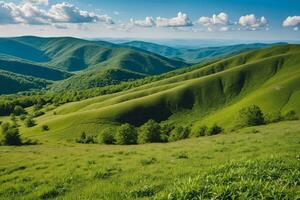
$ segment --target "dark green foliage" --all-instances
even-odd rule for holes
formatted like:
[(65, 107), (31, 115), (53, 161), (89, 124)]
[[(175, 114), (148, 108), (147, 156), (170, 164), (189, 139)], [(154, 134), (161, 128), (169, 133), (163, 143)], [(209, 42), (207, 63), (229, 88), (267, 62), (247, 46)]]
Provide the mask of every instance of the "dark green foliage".
[(32, 117), (38, 117), (45, 114), (43, 111), (38, 110), (36, 111), (32, 114)]
[(157, 142), (160, 142), (161, 140), (161, 128), (159, 124), (155, 121), (151, 119), (142, 126), (141, 125), (140, 131), (138, 135), (138, 143), (141, 144)]
[(208, 128), (208, 127), (204, 125), (200, 127), (194, 132), (193, 136), (198, 137), (205, 136), (207, 134)]
[(98, 138), (98, 142), (102, 144), (114, 144), (115, 142), (113, 131), (111, 129), (107, 129), (103, 131), (99, 134)]
[(93, 136), (87, 136), (85, 132), (81, 132), (81, 133), (78, 139), (74, 140), (78, 143), (87, 144), (91, 144), (96, 143), (96, 142)]
[(44, 131), (49, 131), (49, 126), (47, 125), (42, 125), (41, 130)]
[(213, 126), (209, 128), (206, 132), (206, 135), (210, 136), (218, 134), (222, 132), (223, 131), (222, 127), (221, 127), (216, 124), (213, 125)]
[(26, 114), (26, 112), (24, 108), (20, 106), (16, 105), (18, 106), (15, 106), (13, 113), (14, 115), (19, 116), (23, 114)]
[(166, 197), (161, 199), (177, 200), (194, 199), (296, 199), (296, 191), (289, 189), (300, 184), (300, 170), (299, 162), (287, 162), (286, 160), (268, 159), (270, 160), (237, 162), (231, 162), (220, 167), (214, 169), (210, 172), (176, 186), (172, 192), (166, 195)]
[(117, 132), (115, 137), (116, 143), (117, 144), (124, 145), (133, 144), (137, 144), (137, 133), (136, 128), (129, 124), (124, 124), (120, 126)]
[(33, 118), (29, 117), (30, 118), (26, 118), (24, 121), (25, 126), (29, 128), (30, 127), (36, 126), (35, 125), (35, 120), (34, 122)]
[(56, 184), (53, 188), (51, 188), (46, 192), (44, 192), (41, 196), (40, 194), (40, 199), (44, 200), (48, 199), (52, 199), (57, 197), (63, 194), (67, 191), (67, 189), (63, 183), (58, 183), (60, 184)]
[(239, 121), (241, 126), (252, 126), (261, 125), (265, 123), (265, 121), (263, 113), (260, 108), (256, 105), (251, 105), (251, 106), (244, 108), (239, 111)]
[(298, 120), (299, 118), (294, 110), (292, 110), (288, 112), (284, 115), (284, 119), (287, 120)]
[(171, 133), (169, 139), (169, 141), (175, 141), (185, 139), (189, 137), (190, 133), (190, 129), (189, 127), (185, 127), (179, 126), (180, 127), (176, 127)]
[(2, 126), (3, 141), (1, 142), (5, 145), (21, 145), (22, 143), (22, 141), (19, 132), (18, 128), (15, 127), (10, 125), (9, 123), (3, 123)]

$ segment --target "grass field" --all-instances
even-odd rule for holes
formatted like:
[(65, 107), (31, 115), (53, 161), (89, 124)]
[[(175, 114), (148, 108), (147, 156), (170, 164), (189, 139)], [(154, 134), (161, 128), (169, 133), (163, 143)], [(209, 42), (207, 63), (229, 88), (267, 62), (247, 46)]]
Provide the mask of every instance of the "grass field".
[[(38, 145), (15, 147), (0, 147), (0, 199), (117, 199), (135, 199), (164, 198), (171, 192), (179, 197), (174, 199), (181, 199), (177, 187), (183, 187), (184, 182), (188, 182), (189, 177), (195, 178), (210, 172), (215, 167), (223, 166), (230, 161), (239, 163), (254, 162), (263, 163), (267, 160), (279, 159), (284, 163), (293, 163), (289, 166), (295, 168), (295, 174), (299, 174), (299, 167), (300, 131), (300, 124), (298, 120), (291, 122), (283, 122), (264, 126), (250, 127), (234, 132), (228, 132), (215, 136), (195, 138), (164, 144), (153, 144), (126, 146), (90, 144), (77, 144), (64, 141), (47, 140), (46, 136), (36, 134), (33, 138), (42, 139), (43, 143)], [(284, 186), (289, 190), (293, 198), (300, 195), (299, 178), (295, 177), (294, 184)], [(280, 168), (282, 177), (288, 176), (290, 171)], [(191, 187), (187, 187), (182, 194), (186, 194)], [(241, 175), (245, 173), (241, 170), (234, 176), (239, 176), (240, 171)], [(272, 185), (272, 179), (267, 182)], [(270, 172), (276, 170), (271, 167)], [(24, 133), (23, 137), (29, 136)]]

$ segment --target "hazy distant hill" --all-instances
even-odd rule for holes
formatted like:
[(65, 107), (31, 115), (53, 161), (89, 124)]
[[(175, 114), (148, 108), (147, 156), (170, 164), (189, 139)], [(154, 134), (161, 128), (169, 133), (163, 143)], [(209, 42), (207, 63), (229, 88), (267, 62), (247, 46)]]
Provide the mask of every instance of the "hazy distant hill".
[(201, 48), (197, 49), (193, 48), (189, 49), (185, 48), (174, 48), (163, 45), (152, 43), (140, 41), (133, 41), (131, 42), (123, 43), (124, 46), (128, 46), (135, 47), (149, 51), (155, 53), (168, 57), (172, 58), (173, 57), (181, 58), (187, 62), (192, 62), (196, 63), (208, 59), (210, 59), (222, 56), (227, 56), (231, 54), (235, 54), (254, 49), (263, 48), (276, 45), (281, 45), (285, 43), (263, 44), (264, 43), (242, 44), (228, 46), (212, 47)]

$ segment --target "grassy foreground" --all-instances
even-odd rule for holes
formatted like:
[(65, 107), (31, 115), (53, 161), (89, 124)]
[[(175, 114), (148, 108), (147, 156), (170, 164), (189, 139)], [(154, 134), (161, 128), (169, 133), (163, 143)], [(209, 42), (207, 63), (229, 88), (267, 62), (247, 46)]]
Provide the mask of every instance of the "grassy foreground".
[[(228, 176), (226, 180), (230, 179), (230, 171), (243, 164), (247, 167), (240, 167), (234, 175), (239, 182), (247, 173), (243, 170), (249, 170), (249, 176), (254, 176), (256, 172), (251, 171), (261, 160), (270, 170), (266, 169), (258, 172), (262, 174), (261, 185), (265, 180), (264, 176), (275, 170), (274, 174), (281, 177), (291, 177), (290, 171), (284, 169), (292, 169), (294, 174), (299, 174), (300, 124), (298, 120), (292, 122), (284, 122), (263, 126), (246, 128), (235, 132), (230, 132), (214, 136), (188, 139), (177, 142), (164, 144), (152, 144), (128, 146), (114, 146), (94, 144), (76, 144), (63, 141), (59, 143), (50, 141), (38, 145), (15, 147), (0, 147), (0, 199), (139, 199), (160, 198), (187, 199), (180, 194), (189, 194), (191, 188), (199, 192), (202, 184), (185, 186), (188, 182), (189, 177), (195, 178), (199, 176), (206, 176), (212, 173), (218, 176), (219, 172)], [(291, 196), (280, 196), (284, 198), (292, 197), (296, 199), (300, 194), (299, 180), (296, 175), (295, 179), (290, 178), (288, 184), (282, 183)], [(275, 164), (273, 169), (268, 163), (272, 163), (274, 159), (280, 159), (279, 166)], [(222, 186), (220, 179), (214, 181)], [(267, 181), (271, 185), (273, 179), (274, 177)], [(280, 166), (285, 162), (286, 168)], [(217, 166), (218, 170), (210, 171)], [(232, 167), (227, 170), (227, 166)], [(229, 163), (238, 163), (232, 165)]]

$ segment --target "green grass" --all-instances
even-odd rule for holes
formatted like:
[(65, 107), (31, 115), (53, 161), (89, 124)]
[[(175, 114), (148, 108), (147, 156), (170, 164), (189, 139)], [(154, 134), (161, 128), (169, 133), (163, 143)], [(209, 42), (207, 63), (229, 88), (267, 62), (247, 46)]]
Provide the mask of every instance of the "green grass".
[[(276, 190), (281, 190), (285, 180), (289, 181), (291, 177), (297, 180), (297, 176), (293, 177), (285, 169), (289, 169), (295, 173), (299, 173), (299, 168), (295, 167), (299, 164), (300, 132), (300, 124), (298, 120), (293, 122), (283, 122), (271, 125), (246, 128), (235, 132), (231, 132), (209, 137), (194, 138), (166, 144), (153, 144), (125, 146), (90, 144), (78, 144), (63, 141), (43, 140), (43, 132), (37, 132), (35, 136), (30, 138), (40, 139), (43, 143), (39, 145), (15, 147), (0, 147), (0, 184), (0, 199), (117, 199), (138, 199), (156, 197), (163, 197), (167, 194), (179, 192), (176, 188), (184, 188), (183, 192), (188, 192), (190, 188), (199, 189), (197, 181), (193, 181), (194, 185), (186, 185), (190, 176), (193, 180), (199, 177), (211, 177), (210, 181), (217, 184), (211, 186), (214, 191), (224, 191), (223, 182), (235, 178), (239, 184), (244, 177), (250, 183), (257, 192), (264, 191), (260, 188), (255, 188), (252, 183), (256, 183), (257, 179), (255, 175), (262, 175), (261, 181), (268, 183), (265, 188), (272, 187), (273, 179), (278, 186)], [(289, 183), (282, 191), (299, 192), (299, 179), (294, 185)], [(272, 181), (263, 176), (273, 176)], [(214, 176), (220, 172), (224, 176)], [(29, 136), (23, 133), (23, 137)], [(244, 173), (246, 169), (250, 173)], [(262, 171), (255, 169), (259, 167)], [(270, 164), (274, 165), (271, 169)]]

